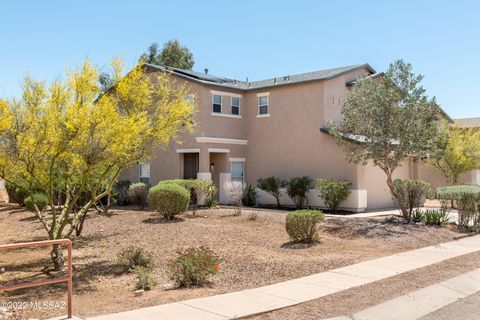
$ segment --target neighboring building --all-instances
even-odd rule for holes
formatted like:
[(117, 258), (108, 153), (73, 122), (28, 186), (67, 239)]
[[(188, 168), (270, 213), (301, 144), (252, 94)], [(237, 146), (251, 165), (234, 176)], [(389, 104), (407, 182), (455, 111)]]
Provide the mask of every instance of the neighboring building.
[[(179, 178), (195, 178), (211, 180), (220, 188), (218, 198), (221, 203), (230, 203), (231, 190), (237, 185), (248, 184), (256, 185), (257, 179), (272, 176), (288, 179), (297, 176), (308, 176), (314, 179), (325, 178), (348, 180), (352, 183), (351, 193), (348, 199), (342, 203), (344, 209), (359, 211), (392, 207), (393, 203), (385, 181), (385, 175), (378, 167), (354, 165), (346, 162), (343, 153), (337, 146), (333, 137), (321, 131), (330, 123), (341, 120), (341, 107), (346, 98), (348, 88), (355, 79), (366, 76), (379, 76), (371, 66), (363, 64), (251, 82), (247, 82), (219, 77), (197, 72), (152, 65), (145, 65), (151, 73), (168, 71), (181, 83), (185, 82), (189, 90), (196, 95), (199, 112), (196, 116), (198, 122), (195, 134), (182, 137), (182, 144), (173, 143), (165, 149), (159, 149), (151, 160), (124, 172), (121, 178), (133, 181), (144, 181), (155, 185), (159, 180)], [(395, 171), (395, 178), (423, 178), (439, 185), (443, 182), (434, 171), (408, 161)], [(275, 199), (260, 190), (257, 199), (260, 204), (273, 204)], [(315, 190), (310, 190), (309, 205), (324, 207)], [(287, 196), (282, 196), (282, 204), (293, 204)]]

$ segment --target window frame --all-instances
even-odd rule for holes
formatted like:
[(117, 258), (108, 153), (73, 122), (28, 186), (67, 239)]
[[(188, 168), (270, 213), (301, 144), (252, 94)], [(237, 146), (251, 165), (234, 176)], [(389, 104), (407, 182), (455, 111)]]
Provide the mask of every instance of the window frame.
[[(223, 113), (222, 112), (222, 105), (223, 99), (222, 95), (214, 94), (212, 94), (212, 113), (219, 114)], [(216, 103), (215, 102), (215, 98), (216, 96), (220, 97), (220, 104)], [(220, 107), (220, 111), (215, 111), (215, 105), (219, 105)]]
[[(245, 177), (245, 166), (243, 161), (231, 161), (230, 164), (230, 173), (231, 181), (241, 181), (243, 184)], [(235, 178), (233, 176), (233, 168), (234, 164), (240, 164), (242, 169), (241, 172), (241, 179)]]
[[(258, 115), (262, 116), (269, 115), (269, 95), (262, 95), (258, 96)], [(261, 99), (264, 98), (266, 99), (266, 104), (261, 104)], [(262, 107), (266, 107), (266, 113), (261, 113)]]
[[(142, 182), (148, 185), (149, 183), (150, 185), (151, 173), (151, 163), (149, 162), (141, 162), (139, 165), (139, 182)], [(144, 176), (142, 170), (142, 166), (145, 166), (143, 165), (148, 165), (148, 176)]]
[[(234, 115), (238, 115), (239, 117), (240, 113), (240, 99), (239, 97), (231, 96), (231, 114)], [(235, 98), (237, 102), (238, 100), (238, 105), (234, 105), (233, 101), (234, 101)], [(234, 108), (236, 108), (238, 109), (238, 113), (234, 113)]]

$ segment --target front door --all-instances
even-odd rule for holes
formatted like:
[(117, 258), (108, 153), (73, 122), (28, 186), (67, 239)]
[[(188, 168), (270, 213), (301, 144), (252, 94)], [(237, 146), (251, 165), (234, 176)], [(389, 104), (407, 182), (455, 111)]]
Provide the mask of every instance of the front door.
[(185, 153), (184, 156), (184, 179), (196, 179), (199, 167), (199, 160), (198, 153)]

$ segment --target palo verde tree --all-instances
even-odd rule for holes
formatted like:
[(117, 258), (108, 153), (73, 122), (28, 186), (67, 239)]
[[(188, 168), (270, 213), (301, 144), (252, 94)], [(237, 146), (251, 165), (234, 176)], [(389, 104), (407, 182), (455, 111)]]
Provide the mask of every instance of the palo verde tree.
[[(364, 165), (370, 163), (379, 167), (386, 175), (386, 182), (392, 194), (396, 198), (392, 177), (395, 169), (399, 167), (403, 161), (410, 157), (416, 159), (432, 154), (437, 145), (436, 140), (439, 128), (438, 123), (440, 116), (439, 108), (434, 98), (430, 99), (425, 95), (425, 90), (420, 84), (423, 77), (413, 73), (411, 65), (400, 60), (391, 63), (388, 70), (382, 78), (365, 77), (355, 82), (342, 108), (342, 121), (333, 125), (333, 133), (339, 146), (344, 150), (347, 161)], [(403, 214), (406, 208), (401, 208)]]
[[(55, 82), (49, 85), (26, 78), (23, 89), (23, 95), (19, 100), (3, 101), (0, 106), (0, 177), (15, 185), (21, 181), (26, 186), (31, 197), (35, 193), (43, 193), (48, 198), (48, 205), (40, 207), (34, 204), (34, 214), (48, 234), (49, 240), (69, 237), (90, 208), (110, 192), (120, 173), (125, 169), (150, 157), (155, 146), (167, 144), (182, 132), (192, 130), (194, 108), (186, 98), (186, 89), (166, 74), (150, 73), (140, 64), (123, 77), (120, 76), (121, 63), (114, 64), (115, 84), (107, 94), (100, 95), (101, 90), (98, 84), (98, 69), (85, 60), (78, 70), (68, 72), (66, 80)], [(63, 267), (63, 254), (58, 246), (52, 249), (52, 258), (56, 270)]]
[(449, 184), (453, 185), (458, 184), (459, 176), (463, 173), (480, 168), (480, 130), (473, 128), (461, 128), (457, 126), (452, 126), (444, 125), (439, 135), (440, 148), (438, 148), (437, 154), (429, 159), (428, 164), (439, 171), (445, 177)]

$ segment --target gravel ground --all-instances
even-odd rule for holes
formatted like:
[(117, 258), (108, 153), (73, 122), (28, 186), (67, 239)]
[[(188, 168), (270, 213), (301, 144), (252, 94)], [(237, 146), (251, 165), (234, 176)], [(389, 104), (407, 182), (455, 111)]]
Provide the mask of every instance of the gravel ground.
[[(241, 217), (233, 217), (231, 209), (199, 210), (194, 217), (190, 211), (180, 220), (167, 224), (148, 211), (137, 211), (130, 208), (116, 208), (109, 217), (92, 213), (86, 222), (82, 238), (74, 240), (74, 313), (80, 317), (121, 311), (202, 296), (212, 295), (267, 285), (399, 252), (452, 240), (458, 234), (453, 228), (438, 228), (404, 224), (383, 218), (360, 219), (352, 218), (327, 218), (320, 229), (320, 243), (316, 245), (302, 245), (290, 243), (283, 224), (285, 212), (259, 211), (257, 221), (248, 220), (249, 211), (245, 210)], [(221, 259), (221, 271), (206, 288), (165, 290), (164, 286), (169, 284), (168, 265), (175, 257), (179, 249), (202, 245), (211, 248)], [(154, 275), (158, 282), (158, 286), (141, 297), (133, 297), (134, 275), (120, 273), (115, 264), (117, 251), (131, 244), (142, 246), (153, 252), (155, 259)], [(32, 249), (19, 252), (0, 253), (0, 266), (6, 267), (6, 272), (0, 275), (0, 285), (11, 279), (27, 279), (44, 277), (40, 271), (43, 266), (48, 263), (48, 249)], [(45, 239), (45, 232), (38, 222), (31, 218), (31, 214), (18, 208), (0, 210), (0, 243), (20, 242)], [(65, 284), (58, 284), (0, 295), (1, 301), (65, 301)], [(28, 309), (15, 314), (20, 319), (34, 316), (41, 319), (64, 314), (66, 310)]]

